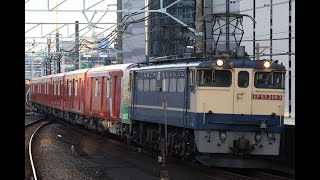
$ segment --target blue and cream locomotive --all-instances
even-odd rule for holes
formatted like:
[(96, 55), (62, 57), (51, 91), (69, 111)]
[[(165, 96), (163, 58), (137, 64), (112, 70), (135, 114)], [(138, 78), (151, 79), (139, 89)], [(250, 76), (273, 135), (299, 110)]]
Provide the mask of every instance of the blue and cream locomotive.
[(245, 155), (279, 155), (281, 134), (284, 124), (285, 66), (269, 60), (250, 60), (247, 56), (240, 58), (217, 57), (210, 60), (187, 61), (174, 64), (170, 63), (158, 65), (139, 66), (130, 69), (130, 95), (129, 118), (132, 122), (132, 141), (142, 146), (158, 149), (160, 136), (164, 125), (167, 124), (168, 154), (186, 157), (195, 157), (200, 160), (209, 156), (226, 154)]

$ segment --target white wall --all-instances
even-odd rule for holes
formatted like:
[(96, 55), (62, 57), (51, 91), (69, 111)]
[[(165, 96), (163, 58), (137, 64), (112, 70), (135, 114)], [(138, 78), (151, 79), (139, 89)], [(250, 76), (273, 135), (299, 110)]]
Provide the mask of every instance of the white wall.
[[(273, 0), (272, 5), (272, 54), (283, 53), (289, 53), (289, 0)], [(255, 0), (256, 4), (256, 30), (255, 28), (256, 35), (256, 39), (260, 46), (271, 46), (270, 35), (270, 9), (271, 7), (270, 0)], [(279, 63), (283, 63), (286, 67), (287, 71), (286, 76), (286, 84), (285, 107), (285, 116), (290, 117), (295, 117), (295, 55), (291, 55), (291, 69), (289, 67), (289, 55), (288, 54), (284, 55), (275, 55), (271, 58), (274, 60), (279, 60)], [(242, 45), (246, 46), (246, 50), (249, 55), (253, 55), (253, 24), (248, 18), (244, 18), (243, 24), (245, 33)], [(240, 0), (240, 13), (251, 15), (253, 17), (253, 0)], [(292, 32), (291, 37), (295, 37), (295, 2), (292, 2), (292, 7), (291, 16), (292, 14), (291, 30)], [(294, 53), (295, 51), (295, 39), (291, 39), (291, 52)], [(289, 70), (291, 70), (291, 85), (291, 89), (289, 89)], [(289, 98), (289, 90), (291, 93), (291, 103), (290, 105)], [(260, 58), (269, 58), (269, 56), (263, 56)], [(264, 53), (270, 54), (269, 50)], [(288, 109), (291, 104), (291, 111)], [(275, 40), (277, 39), (283, 39), (281, 40)]]

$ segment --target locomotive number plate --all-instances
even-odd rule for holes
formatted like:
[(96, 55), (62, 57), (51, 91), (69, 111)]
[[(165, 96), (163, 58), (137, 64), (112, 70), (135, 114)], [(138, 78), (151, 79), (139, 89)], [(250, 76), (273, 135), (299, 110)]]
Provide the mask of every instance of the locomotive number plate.
[(282, 100), (282, 95), (275, 95), (261, 94), (253, 94), (253, 99), (269, 100)]

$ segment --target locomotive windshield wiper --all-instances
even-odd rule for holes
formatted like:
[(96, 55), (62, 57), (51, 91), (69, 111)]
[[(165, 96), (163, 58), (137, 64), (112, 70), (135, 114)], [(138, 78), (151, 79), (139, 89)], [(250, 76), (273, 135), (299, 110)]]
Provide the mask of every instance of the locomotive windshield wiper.
[(267, 80), (268, 82), (271, 76), (271, 84), (273, 84), (273, 75), (274, 71), (271, 71), (267, 76)]

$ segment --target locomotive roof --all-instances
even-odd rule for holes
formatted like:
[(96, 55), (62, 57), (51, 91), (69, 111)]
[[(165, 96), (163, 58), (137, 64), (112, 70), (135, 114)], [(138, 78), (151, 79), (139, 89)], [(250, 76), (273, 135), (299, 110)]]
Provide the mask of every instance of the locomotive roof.
[[(261, 69), (261, 66), (264, 61), (265, 60), (252, 60), (245, 58), (241, 59), (227, 59), (226, 61), (229, 66), (229, 68), (248, 68), (257, 69)], [(206, 61), (202, 62), (197, 66), (201, 67), (211, 67), (216, 65), (216, 60), (209, 60), (211, 61)], [(280, 70), (285, 70), (285, 66), (281, 64), (279, 64), (272, 62), (271, 67), (267, 69)]]
[[(188, 62), (183, 63), (169, 64), (148, 65), (147, 66), (135, 67), (131, 69), (135, 71), (153, 69), (161, 69), (174, 68), (179, 69), (177, 68), (194, 67), (211, 68), (218, 65), (216, 65), (217, 60), (208, 60), (206, 61)], [(245, 58), (241, 59), (227, 59), (225, 64), (223, 67), (228, 69), (233, 68), (244, 68), (261, 69), (262, 62), (264, 62), (264, 60), (252, 60)], [(285, 66), (281, 64), (273, 63), (272, 63), (271, 67), (267, 69), (280, 70), (285, 70)]]
[(159, 69), (174, 68), (178, 68), (191, 67), (195, 67), (199, 65), (200, 61), (198, 62), (183, 63), (171, 64), (166, 64), (156, 65), (144, 66), (131, 68), (131, 70), (136, 70), (134, 71), (140, 70), (155, 69)]

